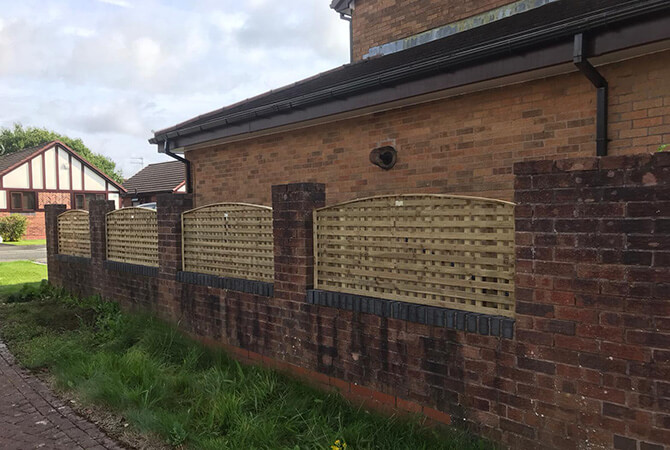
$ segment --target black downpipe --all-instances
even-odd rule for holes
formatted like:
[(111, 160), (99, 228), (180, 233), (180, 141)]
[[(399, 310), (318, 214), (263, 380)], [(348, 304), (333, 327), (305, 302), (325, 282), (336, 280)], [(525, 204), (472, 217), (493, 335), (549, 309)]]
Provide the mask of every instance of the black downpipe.
[(580, 33), (574, 36), (574, 46), (573, 61), (576, 66), (591, 82), (597, 89), (597, 118), (596, 123), (597, 133), (596, 137), (597, 147), (597, 156), (607, 156), (608, 152), (608, 140), (607, 136), (608, 120), (608, 82), (588, 60), (585, 55), (583, 34)]
[(168, 141), (167, 138), (164, 142), (164, 153), (169, 156), (175, 159), (184, 163), (186, 167), (186, 178), (185, 182), (186, 186), (186, 193), (192, 193), (191, 176), (191, 163), (186, 159), (176, 154), (172, 153), (169, 149)]

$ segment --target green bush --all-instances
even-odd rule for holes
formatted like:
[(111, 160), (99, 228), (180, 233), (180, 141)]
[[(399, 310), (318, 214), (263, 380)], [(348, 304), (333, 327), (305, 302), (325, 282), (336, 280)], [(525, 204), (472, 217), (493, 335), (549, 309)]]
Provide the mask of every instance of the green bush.
[(19, 241), (25, 234), (27, 227), (27, 218), (19, 214), (13, 214), (9, 216), (0, 218), (0, 235), (4, 241), (14, 242), (15, 241)]

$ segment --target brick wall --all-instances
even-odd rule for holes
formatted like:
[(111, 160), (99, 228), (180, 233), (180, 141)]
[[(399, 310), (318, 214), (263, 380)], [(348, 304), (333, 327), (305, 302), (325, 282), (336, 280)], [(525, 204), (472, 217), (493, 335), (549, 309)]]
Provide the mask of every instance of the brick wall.
[(670, 448), (670, 296), (670, 153), (653, 155), (645, 154), (627, 157), (522, 163), (516, 166), (517, 298), (517, 342), (503, 342), (516, 357), (516, 368), (509, 373), (505, 382), (510, 394), (525, 399), (521, 405), (508, 405), (501, 420), (504, 429), (515, 430), (558, 448), (570, 448), (574, 441), (590, 444), (589, 448), (654, 449)]
[(359, 60), (367, 53), (370, 48), (410, 36), (514, 2), (514, 0), (472, 0), (468, 1), (446, 0), (357, 0), (355, 4), (355, 11), (353, 15), (353, 27), (354, 39), (353, 44), (354, 60)]
[[(513, 198), (513, 164), (518, 161), (589, 156), (595, 154), (595, 89), (580, 73), (565, 75), (471, 94), (314, 127), (187, 152), (187, 157), (192, 163), (196, 206), (223, 201), (245, 201), (270, 205), (271, 185), (305, 181), (325, 183), (331, 203), (367, 196), (397, 193), (460, 193), (509, 200)], [(670, 141), (670, 82), (670, 51), (600, 68), (610, 83), (610, 154), (616, 155), (655, 150), (659, 144)], [(385, 171), (369, 163), (369, 151), (383, 144), (392, 144), (398, 149), (398, 164), (391, 171)]]
[(306, 300), (313, 270), (310, 211), (326, 202), (327, 187), (312, 183), (275, 186), (272, 190), (275, 243), (275, 283), (272, 297), (219, 288), (200, 281), (180, 282), (179, 212), (190, 207), (189, 196), (167, 196), (158, 198), (160, 268), (150, 276), (137, 267), (103, 263), (104, 202), (91, 209), (92, 262), (58, 256), (53, 229), (57, 206), (50, 206), (47, 216), (50, 282), (83, 294), (98, 292), (121, 302), (125, 307), (146, 309), (180, 325), (184, 330), (210, 344), (224, 346), (240, 359), (290, 371), (320, 385), (338, 389), (345, 396), (379, 409), (421, 412), (437, 422), (469, 425), (472, 430), (512, 448), (527, 449), (615, 448), (643, 450), (670, 448), (670, 312), (667, 293), (670, 285), (670, 153), (600, 158), (527, 162), (516, 165), (517, 313), (514, 334), (504, 338), (477, 329), (476, 322), (487, 317), (464, 314), (465, 327), (415, 317), (403, 320), (374, 313), (313, 304)]

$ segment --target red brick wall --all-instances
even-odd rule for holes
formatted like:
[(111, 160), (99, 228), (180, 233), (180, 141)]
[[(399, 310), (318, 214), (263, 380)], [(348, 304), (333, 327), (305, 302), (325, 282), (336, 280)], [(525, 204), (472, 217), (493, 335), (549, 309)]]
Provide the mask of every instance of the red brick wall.
[[(670, 280), (670, 152), (629, 156), (555, 161), (547, 160), (517, 164), (515, 181), (517, 261), (516, 293), (517, 309), (514, 339), (506, 339), (306, 303), (305, 297), (312, 275), (311, 211), (325, 202), (323, 185), (305, 184), (273, 187), (275, 268), (274, 297), (265, 297), (229, 290), (176, 282), (180, 255), (179, 212), (191, 207), (190, 202), (170, 195), (158, 200), (160, 267), (155, 277), (115, 271), (104, 266), (104, 212), (113, 206), (91, 207), (91, 263), (62, 262), (54, 253), (54, 242), (49, 243), (49, 280), (80, 294), (98, 293), (121, 302), (125, 307), (147, 309), (177, 323), (188, 332), (208, 342), (234, 349), (234, 354), (273, 366), (285, 367), (326, 385), (337, 387), (375, 407), (420, 411), (439, 421), (469, 424), (473, 430), (514, 449), (552, 449), (601, 448), (662, 450), (670, 448), (670, 315), (668, 300)], [(48, 218), (50, 239), (55, 237), (55, 209)]]
[(466, 1), (446, 0), (356, 0), (353, 18), (353, 26), (354, 40), (353, 44), (354, 60), (360, 60), (365, 53), (372, 47), (377, 46), (410, 36), (514, 2), (514, 0), (472, 0)]
[(70, 209), (72, 194), (69, 192), (58, 192), (48, 191), (46, 192), (38, 192), (38, 209), (44, 209), (44, 206), (48, 204), (64, 204)]
[[(44, 211), (37, 211), (33, 213), (20, 213), (28, 219), (28, 225), (23, 239), (45, 239), (45, 216)], [(71, 201), (71, 193), (53, 192), (38, 192), (37, 195), (38, 208), (43, 210), (45, 205), (50, 204), (65, 204), (69, 209)], [(8, 216), (12, 212), (0, 212), (0, 217)]]
[(513, 403), (507, 401), (500, 418), (501, 428), (543, 442), (547, 448), (574, 448), (577, 441), (579, 448), (657, 449), (670, 448), (670, 200), (670, 153), (626, 157), (592, 158), (568, 161), (524, 163), (516, 166), (516, 224), (517, 256), (516, 297), (517, 303), (516, 342), (503, 341), (502, 350), (516, 356), (515, 364), (501, 373), (501, 381)]
[[(330, 203), (373, 195), (397, 193), (459, 193), (511, 200), (513, 196), (512, 164), (522, 160), (589, 156), (595, 154), (595, 89), (580, 73), (564, 75), (370, 115), (364, 117), (187, 152), (187, 158), (192, 161), (196, 206), (223, 201), (244, 201), (269, 205), (271, 185), (306, 181), (326, 183)], [(659, 144), (670, 142), (670, 75), (670, 51), (603, 67), (602, 71), (610, 83), (610, 154), (616, 155), (655, 150)], [(391, 171), (385, 171), (369, 163), (369, 151), (388, 142), (398, 149), (398, 164)]]

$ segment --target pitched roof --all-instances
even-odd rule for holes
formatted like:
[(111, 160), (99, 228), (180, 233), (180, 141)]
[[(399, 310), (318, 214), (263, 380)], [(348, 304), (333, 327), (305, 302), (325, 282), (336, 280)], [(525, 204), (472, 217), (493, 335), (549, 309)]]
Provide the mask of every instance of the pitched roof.
[(151, 164), (144, 168), (124, 182), (123, 185), (130, 194), (137, 193), (162, 192), (165, 191), (171, 192), (178, 188), (185, 180), (185, 165), (179, 161), (172, 161), (168, 162)]
[(58, 140), (47, 142), (34, 147), (26, 148), (0, 157), (0, 176), (17, 166), (21, 165), (24, 161), (28, 161), (31, 157), (56, 145), (58, 145), (74, 155), (84, 164), (91, 168), (95, 172), (117, 188), (122, 191), (124, 190), (123, 186), (114, 180), (65, 144)]
[(32, 154), (36, 153), (44, 148), (46, 144), (42, 144), (37, 146), (23, 149), (15, 152), (0, 156), (0, 174), (29, 158)]
[(526, 48), (555, 42), (558, 36), (569, 38), (577, 33), (605, 27), (635, 16), (670, 10), (670, 2), (658, 0), (561, 0), (538, 8), (421, 45), (380, 57), (354, 62), (287, 86), (196, 117), (171, 127), (156, 132), (150, 142), (157, 143), (180, 136), (198, 133), (282, 114), (314, 104), (338, 101), (361, 93), (399, 84), (411, 77), (415, 79), (434, 75), (438, 72), (448, 72), (480, 60), (490, 60), (493, 56), (492, 49), (501, 49), (497, 53), (513, 51), (511, 42), (516, 39), (514, 50), (519, 52)]

